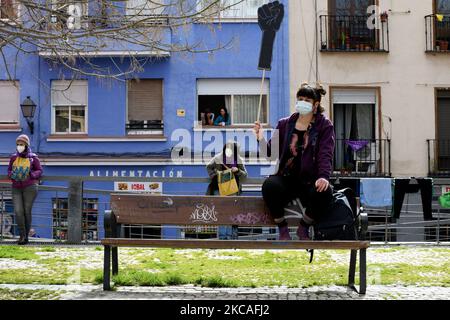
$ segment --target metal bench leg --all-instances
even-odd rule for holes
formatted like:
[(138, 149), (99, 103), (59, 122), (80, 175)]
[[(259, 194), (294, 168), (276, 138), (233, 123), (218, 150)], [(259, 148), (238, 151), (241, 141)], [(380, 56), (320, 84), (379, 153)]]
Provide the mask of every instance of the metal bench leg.
[(359, 294), (365, 294), (366, 292), (366, 249), (360, 249), (360, 289)]
[(105, 245), (104, 248), (104, 265), (103, 284), (103, 290), (111, 290), (110, 283), (110, 277), (111, 257), (111, 248), (109, 245)]
[(118, 247), (112, 247), (112, 273), (113, 275), (117, 275), (118, 273)]
[(354, 290), (357, 291), (354, 285), (355, 283), (355, 278), (356, 264), (357, 254), (357, 250), (351, 250), (350, 262), (349, 271), (348, 286)]

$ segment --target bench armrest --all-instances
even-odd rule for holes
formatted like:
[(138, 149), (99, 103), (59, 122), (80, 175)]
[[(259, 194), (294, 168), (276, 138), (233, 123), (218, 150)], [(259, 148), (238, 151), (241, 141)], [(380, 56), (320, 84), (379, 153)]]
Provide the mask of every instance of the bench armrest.
[(366, 240), (368, 228), (368, 217), (367, 213), (363, 211), (363, 208), (361, 208), (360, 211), (359, 218), (358, 216), (359, 222), (358, 220), (359, 228), (358, 227), (359, 234), (359, 240)]
[(117, 222), (116, 217), (113, 211), (111, 210), (105, 210), (104, 217), (104, 222), (105, 238), (116, 238), (117, 236)]

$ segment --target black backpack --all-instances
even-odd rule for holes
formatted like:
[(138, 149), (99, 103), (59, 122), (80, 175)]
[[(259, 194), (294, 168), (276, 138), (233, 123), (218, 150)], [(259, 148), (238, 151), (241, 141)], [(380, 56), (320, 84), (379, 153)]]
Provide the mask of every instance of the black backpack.
[(358, 240), (357, 225), (357, 208), (355, 195), (352, 189), (349, 188), (333, 192), (333, 200), (329, 207), (329, 208), (313, 226), (312, 240)]
[[(356, 197), (354, 191), (349, 188), (333, 192), (333, 199), (326, 213), (310, 227), (311, 229), (311, 240), (358, 240), (358, 219), (359, 211), (357, 207)], [(307, 250), (310, 254), (310, 263), (313, 261), (314, 250)]]

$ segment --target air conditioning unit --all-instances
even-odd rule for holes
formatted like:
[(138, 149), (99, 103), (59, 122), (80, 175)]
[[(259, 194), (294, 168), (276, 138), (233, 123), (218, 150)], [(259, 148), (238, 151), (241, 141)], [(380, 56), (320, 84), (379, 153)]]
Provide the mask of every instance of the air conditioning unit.
[(380, 153), (378, 148), (376, 142), (372, 142), (360, 150), (359, 151), (355, 151), (354, 156), (356, 163), (356, 172), (360, 172), (360, 165), (362, 164), (366, 164), (367, 166), (367, 172), (370, 173), (376, 173), (376, 166), (378, 162), (380, 159)]

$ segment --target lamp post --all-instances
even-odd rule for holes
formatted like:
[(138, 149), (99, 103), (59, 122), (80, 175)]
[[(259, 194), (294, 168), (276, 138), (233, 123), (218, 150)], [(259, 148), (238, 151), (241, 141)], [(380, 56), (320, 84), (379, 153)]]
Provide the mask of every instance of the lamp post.
[(34, 122), (32, 121), (32, 117), (33, 119), (36, 108), (36, 104), (31, 100), (30, 96), (27, 96), (27, 97), (22, 103), (20, 106), (22, 111), (22, 113), (27, 122), (30, 129), (31, 134), (35, 133), (34, 132)]

